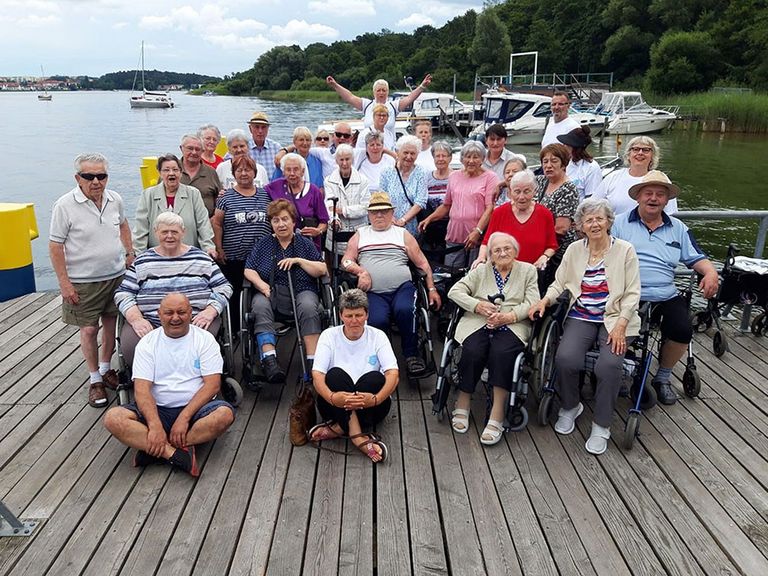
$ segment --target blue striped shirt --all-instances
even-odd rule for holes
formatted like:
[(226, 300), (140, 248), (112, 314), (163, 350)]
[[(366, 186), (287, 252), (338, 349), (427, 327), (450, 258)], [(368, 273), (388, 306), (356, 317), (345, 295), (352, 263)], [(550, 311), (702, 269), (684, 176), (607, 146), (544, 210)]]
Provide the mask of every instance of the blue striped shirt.
[(266, 211), (270, 199), (264, 188), (258, 188), (253, 196), (247, 197), (230, 188), (218, 199), (216, 209), (224, 211), (223, 235), (222, 244), (227, 260), (245, 261), (253, 248), (261, 239), (272, 233), (271, 226), (267, 218)]

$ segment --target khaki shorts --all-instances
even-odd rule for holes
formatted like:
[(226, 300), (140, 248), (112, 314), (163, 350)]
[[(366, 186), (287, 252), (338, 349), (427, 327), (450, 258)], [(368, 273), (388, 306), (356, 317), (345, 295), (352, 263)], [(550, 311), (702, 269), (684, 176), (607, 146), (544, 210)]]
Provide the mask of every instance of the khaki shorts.
[(79, 297), (79, 302), (76, 306), (63, 301), (62, 306), (62, 319), (64, 323), (81, 327), (98, 325), (99, 317), (104, 316), (118, 316), (118, 309), (114, 302), (114, 294), (122, 282), (123, 276), (116, 277), (118, 278), (97, 282), (77, 283), (73, 284)]

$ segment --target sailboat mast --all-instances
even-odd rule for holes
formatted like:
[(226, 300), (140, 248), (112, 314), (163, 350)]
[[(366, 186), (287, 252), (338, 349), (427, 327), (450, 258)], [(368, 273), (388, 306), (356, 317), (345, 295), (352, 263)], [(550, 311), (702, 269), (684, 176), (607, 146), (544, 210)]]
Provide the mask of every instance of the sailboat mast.
[(146, 92), (145, 84), (144, 71), (144, 43), (142, 40), (141, 47), (141, 66), (142, 88), (142, 92)]

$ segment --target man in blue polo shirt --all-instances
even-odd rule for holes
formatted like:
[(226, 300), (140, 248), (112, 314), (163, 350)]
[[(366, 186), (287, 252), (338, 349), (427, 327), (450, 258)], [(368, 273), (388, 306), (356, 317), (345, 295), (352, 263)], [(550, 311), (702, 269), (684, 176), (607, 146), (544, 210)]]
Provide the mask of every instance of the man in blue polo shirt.
[(638, 202), (637, 208), (616, 217), (612, 230), (614, 236), (631, 242), (634, 246), (639, 259), (641, 282), (641, 301), (654, 302), (654, 319), (660, 319), (660, 329), (665, 342), (662, 348), (658, 371), (653, 380), (659, 402), (669, 405), (674, 404), (677, 398), (670, 382), (673, 367), (685, 353), (693, 335), (686, 302), (679, 294), (674, 284), (674, 270), (680, 262), (704, 276), (699, 286), (705, 298), (710, 298), (716, 293), (719, 280), (717, 271), (697, 245), (688, 227), (681, 221), (664, 213), (664, 209), (669, 200), (678, 196), (679, 189), (662, 171), (652, 170), (641, 181), (629, 189), (629, 196)]

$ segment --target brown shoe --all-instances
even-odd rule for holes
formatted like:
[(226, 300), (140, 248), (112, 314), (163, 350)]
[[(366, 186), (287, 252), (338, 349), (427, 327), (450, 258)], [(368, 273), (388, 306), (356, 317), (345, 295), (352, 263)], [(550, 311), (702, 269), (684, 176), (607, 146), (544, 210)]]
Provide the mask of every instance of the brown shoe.
[(117, 390), (119, 382), (118, 373), (113, 369), (109, 369), (102, 377), (104, 386), (112, 390)]
[(89, 388), (89, 392), (88, 401), (89, 405), (95, 408), (102, 408), (107, 407), (108, 401), (104, 385), (101, 381), (96, 383), (92, 383)]

